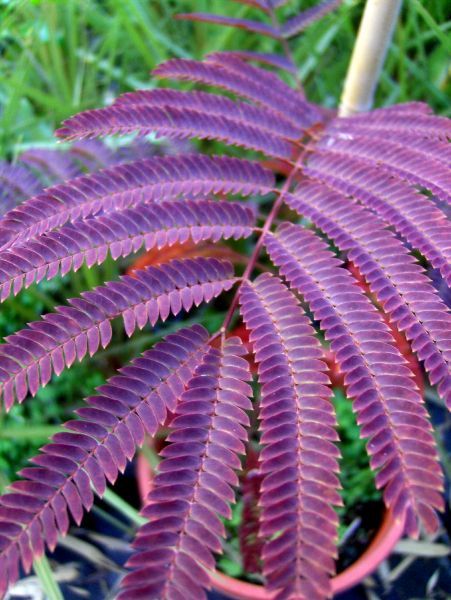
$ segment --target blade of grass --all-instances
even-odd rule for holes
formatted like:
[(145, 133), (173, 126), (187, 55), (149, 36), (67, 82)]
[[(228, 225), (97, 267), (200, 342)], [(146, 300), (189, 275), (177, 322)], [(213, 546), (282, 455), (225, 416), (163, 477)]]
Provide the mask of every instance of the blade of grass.
[(35, 560), (33, 564), (33, 568), (42, 586), (48, 600), (64, 600), (61, 590), (54, 576), (47, 557), (45, 555), (40, 558)]
[(140, 526), (148, 521), (138, 513), (140, 512), (125, 501), (123, 499), (110, 489), (107, 489), (103, 497), (104, 501), (128, 519), (133, 523)]

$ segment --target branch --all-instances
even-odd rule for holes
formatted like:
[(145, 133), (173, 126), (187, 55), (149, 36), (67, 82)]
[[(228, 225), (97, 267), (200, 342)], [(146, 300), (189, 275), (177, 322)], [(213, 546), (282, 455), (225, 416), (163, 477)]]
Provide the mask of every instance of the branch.
[(339, 115), (343, 117), (369, 110), (372, 106), (376, 87), (390, 42), (401, 6), (402, 0), (367, 0), (348, 71), (340, 104)]

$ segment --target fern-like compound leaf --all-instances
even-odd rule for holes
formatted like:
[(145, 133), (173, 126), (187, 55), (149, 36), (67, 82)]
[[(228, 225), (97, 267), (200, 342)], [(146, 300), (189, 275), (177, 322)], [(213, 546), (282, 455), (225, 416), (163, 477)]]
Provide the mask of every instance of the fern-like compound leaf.
[(352, 134), (362, 134), (368, 131), (378, 131), (382, 134), (387, 133), (398, 134), (400, 142), (404, 135), (415, 135), (427, 139), (442, 141), (446, 143), (451, 134), (451, 126), (448, 118), (432, 115), (430, 107), (423, 103), (413, 102), (375, 110), (345, 118), (335, 119), (328, 124), (326, 131), (331, 133), (338, 132)]
[(105, 349), (112, 337), (111, 321), (118, 317), (122, 318), (127, 335), (131, 336), (136, 328), (142, 329), (147, 323), (153, 325), (160, 319), (164, 322), (170, 314), (177, 315), (182, 309), (186, 311), (219, 295), (222, 291), (230, 289), (235, 282), (231, 263), (200, 257), (186, 260), (175, 260), (159, 267), (149, 267), (131, 276), (124, 276), (117, 282), (112, 282), (88, 292), (82, 293), (82, 297), (69, 300), (70, 306), (59, 306), (54, 313), (45, 315), (42, 320), (31, 323), (28, 328), (8, 337), (7, 343), (0, 346), (0, 391), (6, 408), (9, 409), (15, 400), (22, 402), (29, 392), (34, 395), (38, 389), (48, 383), (53, 373), (60, 374), (65, 368), (69, 368), (76, 360), (81, 361), (88, 352), (91, 357), (101, 346)]
[(204, 198), (213, 193), (228, 193), (248, 195), (255, 193), (266, 194), (274, 189), (274, 177), (270, 172), (253, 162), (233, 158), (181, 155), (168, 157), (156, 157), (110, 168), (50, 188), (6, 214), (0, 225), (0, 246), (4, 249), (56, 228), (67, 222), (104, 212), (108, 212), (149, 203), (186, 197)]
[[(232, 1), (255, 8), (265, 12), (270, 12), (271, 7), (274, 3), (273, 0), (232, 0)], [(283, 1), (287, 2), (290, 0), (285, 0)]]
[(421, 195), (405, 183), (382, 172), (378, 168), (365, 165), (362, 161), (342, 156), (317, 155), (312, 157), (305, 174), (325, 181), (330, 186), (347, 195), (351, 195), (378, 213), (387, 223), (391, 225), (414, 247), (419, 249), (432, 265), (440, 270), (446, 282), (451, 286), (451, 224), (444, 213), (429, 199)]
[(260, 471), (264, 476), (261, 487), (261, 535), (266, 538), (263, 554), (263, 570), (269, 589), (278, 591), (276, 598), (280, 600), (291, 597), (302, 599), (322, 598), (331, 594), (330, 577), (333, 573), (338, 520), (332, 506), (341, 503), (337, 490), (339, 482), (335, 474), (338, 470), (338, 451), (333, 442), (337, 440), (334, 412), (321, 348), (312, 328), (293, 294), (275, 277), (265, 274), (252, 283), (243, 284), (240, 295), (241, 312), (253, 346), (261, 388), (261, 405), (260, 409), (262, 450)]
[(214, 58), (210, 57), (206, 62), (184, 59), (176, 59), (170, 60), (157, 67), (153, 73), (159, 77), (190, 81), (221, 88), (254, 102), (258, 105), (268, 108), (282, 115), (296, 126), (307, 127), (321, 119), (320, 113), (303, 100), (302, 95), (294, 90), (273, 74), (248, 64), (241, 60), (222, 53), (215, 53)]
[(77, 142), (71, 145), (69, 152), (72, 157), (76, 161), (89, 172), (104, 168), (118, 162), (117, 155), (103, 143), (97, 140), (88, 140)]
[(341, 4), (342, 0), (324, 0), (310, 8), (300, 12), (300, 13), (289, 19), (281, 26), (281, 35), (285, 38), (290, 38), (297, 35), (306, 29), (311, 24), (337, 8)]
[(17, 294), (21, 289), (45, 278), (49, 280), (59, 274), (64, 275), (72, 270), (76, 271), (85, 263), (88, 267), (103, 263), (110, 252), (114, 260), (138, 251), (143, 245), (147, 251), (155, 247), (159, 249), (192, 240), (195, 244), (207, 240), (215, 242), (222, 238), (238, 239), (251, 235), (255, 218), (252, 210), (239, 203), (202, 201), (164, 202), (158, 205), (150, 205), (132, 209), (119, 210), (107, 215), (67, 224), (54, 231), (39, 236), (21, 245), (16, 245), (0, 253), (0, 301), (4, 301), (11, 293)]
[[(249, 51), (228, 51), (220, 53), (222, 56), (228, 57), (261, 64), (277, 68), (292, 74), (296, 74), (296, 67), (290, 58), (274, 53), (265, 53)], [(206, 56), (213, 56), (217, 53), (213, 53)]]
[[(180, 139), (191, 138), (216, 140), (258, 151), (273, 157), (289, 159), (293, 153), (293, 145), (273, 132), (269, 134), (254, 125), (246, 122), (244, 114), (235, 119), (233, 113), (226, 110), (219, 114), (208, 110), (209, 106), (207, 102), (204, 109), (198, 110), (188, 108), (185, 101), (180, 108), (167, 103), (149, 103), (132, 104), (128, 103), (126, 107), (119, 103), (110, 107), (83, 112), (65, 121), (63, 127), (58, 130), (58, 135), (68, 140), (83, 139), (114, 134), (125, 134), (137, 132), (142, 136), (154, 132), (161, 136)], [(266, 115), (266, 122), (271, 123), (271, 115)]]
[(432, 384), (436, 385), (447, 404), (451, 408), (451, 317), (446, 306), (437, 294), (430, 281), (402, 243), (394, 236), (374, 214), (343, 195), (332, 191), (324, 185), (306, 182), (298, 187), (295, 196), (286, 195), (286, 201), (289, 206), (312, 221), (330, 237), (341, 250), (348, 252), (349, 259), (357, 266), (386, 312), (399, 329), (405, 333), (419, 359), (423, 361)]
[(248, 397), (253, 393), (248, 383), (250, 376), (247, 361), (242, 358), (246, 352), (239, 338), (230, 338), (222, 341), (220, 349), (210, 348), (181, 397), (170, 427), (169, 444), (162, 452), (163, 458), (143, 512), (150, 521), (141, 527), (134, 543), (137, 552), (127, 563), (134, 570), (124, 578), (119, 600), (131, 600), (140, 598), (198, 600), (206, 598), (203, 588), (209, 587), (209, 576), (205, 569), (212, 570), (215, 564), (212, 552), (222, 552), (221, 539), (224, 535), (224, 527), (219, 517), (231, 518), (230, 503), (235, 501), (232, 486), (237, 485), (238, 481), (234, 471), (240, 468), (239, 454), (243, 454), (245, 449), (243, 442), (248, 438), (244, 426), (250, 422), (244, 411), (252, 408)]
[(23, 166), (19, 164), (10, 164), (4, 161), (0, 161), (0, 218), (15, 206), (28, 197), (37, 194), (42, 188), (41, 184), (36, 176)]
[(228, 120), (232, 119), (241, 125), (247, 127), (256, 128), (271, 136), (286, 138), (290, 140), (296, 140), (302, 137), (303, 130), (266, 108), (253, 106), (244, 102), (234, 101), (227, 97), (215, 94), (196, 91), (185, 92), (168, 89), (156, 89), (139, 91), (124, 94), (117, 99), (113, 106), (127, 107), (131, 106), (168, 107), (182, 110), (186, 109), (193, 110)]
[(172, 334), (124, 368), (98, 389), (99, 394), (87, 399), (87, 407), (77, 410), (80, 419), (67, 422), (63, 431), (54, 435), (49, 444), (42, 448), (42, 453), (30, 460), (34, 466), (23, 469), (20, 475), (26, 479), (12, 483), (8, 492), (0, 497), (0, 515), (2, 522), (0, 533), (0, 597), (5, 591), (7, 586), (16, 580), (20, 555), (25, 571), (29, 571), (33, 559), (43, 553), (45, 543), (52, 551), (57, 546), (58, 535), (65, 535), (69, 527), (69, 513), (79, 525), (85, 510), (90, 510), (94, 500), (91, 486), (100, 497), (105, 493), (106, 480), (113, 484), (119, 472), (123, 472), (127, 462), (133, 458), (137, 447), (142, 446), (146, 433), (153, 436), (166, 419), (168, 411), (174, 411), (181, 394), (208, 349), (206, 343), (209, 334), (201, 326), (195, 325)]
[(42, 177), (43, 173), (50, 182), (54, 182), (63, 181), (77, 177), (80, 173), (80, 168), (72, 158), (70, 154), (45, 148), (37, 148), (35, 149), (28, 149), (19, 156), (19, 160), (33, 170), (38, 171)]
[[(196, 12), (176, 15), (176, 19), (214, 24), (241, 29), (275, 39), (280, 40), (284, 38), (288, 39), (297, 35), (303, 31), (310, 25), (324, 16), (339, 6), (342, 0), (324, 0), (318, 4), (297, 14), (286, 21), (280, 26), (275, 23), (270, 24), (265, 22), (247, 19), (230, 17), (210, 13)], [(259, 8), (265, 12), (271, 14), (277, 8), (286, 3), (286, 0), (282, 2), (273, 2), (269, 1), (265, 2), (257, 0), (249, 0), (241, 3)]]
[(328, 151), (324, 157), (318, 155), (318, 164), (323, 158), (322, 172), (326, 173), (329, 167), (335, 174), (339, 173), (341, 163), (345, 162), (348, 166), (348, 171), (361, 176), (361, 170), (375, 166), (410, 183), (430, 190), (446, 202), (451, 203), (451, 179), (450, 170), (441, 162), (429, 156), (426, 162), (424, 153), (409, 147), (401, 136), (399, 144), (387, 139), (383, 140), (368, 138), (345, 139), (328, 139), (320, 147), (327, 145)]
[(434, 440), (427, 414), (407, 363), (399, 351), (381, 316), (359, 287), (349, 271), (341, 267), (339, 259), (335, 259), (325, 243), (309, 230), (287, 223), (280, 227), (276, 236), (268, 235), (266, 245), (273, 261), (295, 290), (302, 294), (331, 344), (338, 365), (343, 374), (348, 394), (354, 400), (353, 407), (357, 413), (362, 435), (368, 438), (367, 446), (373, 469), (381, 469), (376, 477), (377, 486), (385, 488), (385, 501), (396, 517), (405, 520), (407, 534), (417, 535), (419, 531), (416, 516), (420, 515), (428, 532), (436, 531), (438, 524), (434, 509), (443, 509), (443, 482)]
[(279, 29), (267, 23), (248, 19), (237, 18), (208, 13), (198, 12), (191, 12), (193, 13), (178, 14), (176, 19), (214, 24), (241, 29), (269, 37), (275, 39), (280, 39), (281, 35)]

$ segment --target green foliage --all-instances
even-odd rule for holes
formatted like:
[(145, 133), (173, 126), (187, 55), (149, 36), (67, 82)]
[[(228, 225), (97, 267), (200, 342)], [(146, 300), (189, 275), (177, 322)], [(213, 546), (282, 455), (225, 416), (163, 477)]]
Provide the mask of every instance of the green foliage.
[[(30, 2), (3, 0), (0, 5), (0, 155), (14, 154), (25, 144), (51, 140), (53, 131), (64, 118), (83, 109), (105, 105), (121, 92), (150, 86), (149, 70), (168, 57), (199, 57), (211, 51), (241, 48), (262, 51), (273, 51), (276, 42), (226, 28), (174, 21), (173, 14), (196, 10), (251, 18), (256, 12), (251, 8), (222, 0), (174, 0), (166, 2), (154, 2), (147, 0), (63, 1), (37, 0)], [(449, 31), (451, 21), (446, 21), (447, 0), (436, 0), (427, 3), (411, 0), (405, 7), (378, 91), (379, 102), (387, 104), (422, 98), (440, 112), (450, 111), (446, 91), (449, 84)], [(363, 5), (362, 1), (346, 0), (341, 9), (316, 23), (293, 42), (293, 54), (310, 99), (332, 107), (337, 104)], [(304, 0), (302, 6), (313, 4)]]
[(342, 510), (343, 514), (358, 503), (363, 504), (369, 501), (382, 498), (380, 492), (375, 488), (374, 479), (374, 474), (370, 469), (368, 456), (365, 447), (365, 441), (360, 438), (359, 428), (356, 422), (356, 417), (352, 410), (352, 403), (339, 388), (334, 390), (334, 402), (339, 425), (338, 430), (340, 441), (339, 447), (342, 454), (341, 465), (341, 472), (342, 496), (345, 506)]

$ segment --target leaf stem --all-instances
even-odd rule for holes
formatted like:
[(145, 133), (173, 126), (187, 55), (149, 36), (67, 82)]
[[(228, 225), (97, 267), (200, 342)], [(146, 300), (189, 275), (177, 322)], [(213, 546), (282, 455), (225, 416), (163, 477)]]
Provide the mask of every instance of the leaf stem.
[[(280, 36), (279, 40), (282, 46), (283, 51), (287, 60), (295, 67), (296, 65), (293, 54), (288, 41), (282, 34), (279, 21), (275, 11), (269, 3), (269, 14), (273, 27), (279, 32)], [(297, 70), (296, 70), (294, 74), (294, 79), (299, 92), (303, 99), (305, 95), (303, 86)]]
[(221, 330), (212, 336), (211, 341), (220, 335), (224, 335), (231, 322), (235, 311), (238, 305), (240, 289), (244, 282), (249, 279), (256, 265), (266, 235), (269, 231), (283, 203), (285, 194), (289, 191), (294, 178), (300, 169), (302, 163), (309, 148), (303, 147), (290, 173), (281, 189), (275, 192), (279, 194), (272, 207), (270, 212), (267, 217), (248, 263), (246, 268), (240, 280), (238, 288), (227, 312)]

